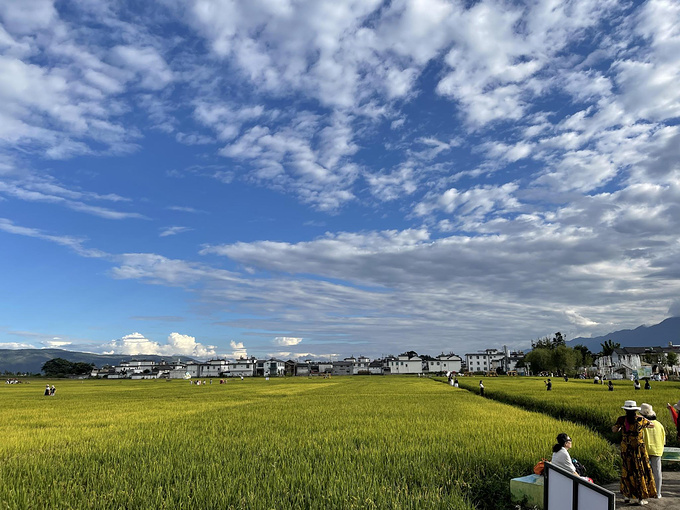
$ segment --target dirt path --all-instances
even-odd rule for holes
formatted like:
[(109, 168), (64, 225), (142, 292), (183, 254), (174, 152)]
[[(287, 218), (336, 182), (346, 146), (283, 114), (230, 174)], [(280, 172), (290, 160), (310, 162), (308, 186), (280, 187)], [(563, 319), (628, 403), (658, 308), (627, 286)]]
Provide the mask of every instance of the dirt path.
[[(662, 499), (650, 499), (648, 504), (643, 508), (662, 510), (676, 510), (680, 509), (680, 471), (663, 471)], [(620, 492), (618, 482), (603, 486), (616, 494), (616, 508), (638, 507), (638, 504), (629, 503), (625, 503), (623, 497)]]

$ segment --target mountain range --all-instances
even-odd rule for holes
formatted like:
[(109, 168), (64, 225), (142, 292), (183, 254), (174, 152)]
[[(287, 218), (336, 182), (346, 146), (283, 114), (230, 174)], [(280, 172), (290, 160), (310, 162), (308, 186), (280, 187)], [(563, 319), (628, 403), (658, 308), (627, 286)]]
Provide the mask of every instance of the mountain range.
[(601, 351), (601, 344), (610, 339), (615, 343), (619, 343), (623, 347), (648, 347), (659, 346), (664, 347), (671, 343), (676, 345), (680, 344), (680, 317), (670, 317), (658, 324), (650, 326), (640, 326), (634, 329), (621, 330), (596, 337), (586, 338), (580, 337), (567, 341), (567, 346), (572, 347), (580, 344), (589, 348), (591, 352), (596, 353)]
[(195, 361), (185, 356), (172, 356), (142, 355), (134, 356), (118, 354), (112, 355), (103, 355), (58, 349), (0, 349), (0, 373), (8, 372), (13, 373), (40, 373), (42, 367), (45, 362), (55, 358), (62, 358), (72, 362), (82, 362), (94, 364), (98, 369), (105, 365), (117, 365), (124, 361), (128, 361), (132, 359), (139, 359), (152, 360), (157, 362), (164, 361)]

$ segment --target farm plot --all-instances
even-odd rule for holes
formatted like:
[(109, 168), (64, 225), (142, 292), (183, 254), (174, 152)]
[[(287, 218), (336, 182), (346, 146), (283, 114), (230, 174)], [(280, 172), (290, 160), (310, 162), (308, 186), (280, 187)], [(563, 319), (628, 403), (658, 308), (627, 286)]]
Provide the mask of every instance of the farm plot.
[(40, 383), (0, 388), (0, 508), (14, 509), (47, 508), (193, 508), (435, 508), (468, 509), (516, 508), (509, 504), (508, 479), (529, 473), (536, 460), (548, 456), (556, 434), (565, 430), (576, 439), (572, 454), (589, 467), (589, 474), (603, 482), (614, 478), (615, 451), (606, 441), (585, 427), (515, 408), (427, 379), (391, 376), (382, 378), (286, 379), (231, 381), (225, 385), (190, 386), (186, 381), (57, 381), (57, 396), (43, 398)]
[[(614, 391), (608, 391), (607, 384), (594, 384), (592, 380), (571, 379), (567, 382), (557, 377), (552, 378), (552, 390), (548, 392), (544, 384), (546, 378), (528, 377), (495, 377), (483, 378), (485, 386), (485, 396), (498, 401), (545, 413), (557, 418), (569, 420), (584, 424), (594, 429), (610, 440), (615, 441), (620, 437), (611, 433), (611, 428), (617, 417), (623, 414), (621, 407), (625, 400), (636, 400), (638, 405), (644, 402), (651, 404), (657, 413), (658, 419), (667, 430), (667, 441), (669, 446), (678, 446), (673, 433), (675, 426), (666, 407), (666, 403), (676, 403), (680, 397), (680, 382), (652, 382), (652, 390), (634, 390), (632, 381), (625, 380), (613, 381)], [(477, 393), (480, 378), (458, 377), (460, 387)]]

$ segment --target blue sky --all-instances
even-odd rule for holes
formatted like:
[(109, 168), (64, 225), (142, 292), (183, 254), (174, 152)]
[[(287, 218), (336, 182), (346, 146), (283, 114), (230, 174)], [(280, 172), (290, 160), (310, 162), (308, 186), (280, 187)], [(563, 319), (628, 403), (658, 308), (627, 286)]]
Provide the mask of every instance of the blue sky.
[(162, 0), (146, 2), (14, 0), (0, 2), (0, 348), (53, 347), (94, 352), (184, 354), (202, 358), (243, 355), (289, 357), (381, 356), (413, 349), (427, 354), (472, 352), (491, 347), (527, 348), (532, 340), (559, 331), (573, 339), (656, 322), (680, 313), (680, 6), (673, 0), (536, 2), (412, 0), (248, 0)]

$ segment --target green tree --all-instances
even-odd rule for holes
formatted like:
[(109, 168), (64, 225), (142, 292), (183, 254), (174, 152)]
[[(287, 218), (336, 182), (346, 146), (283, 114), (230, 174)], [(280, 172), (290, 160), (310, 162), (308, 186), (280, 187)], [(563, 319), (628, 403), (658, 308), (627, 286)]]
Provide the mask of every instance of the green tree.
[(82, 375), (89, 374), (95, 365), (93, 364), (82, 362), (78, 362), (74, 363), (62, 358), (54, 358), (44, 363), (42, 367), (42, 372), (44, 372), (47, 377), (65, 377), (71, 375)]
[(615, 349), (617, 349), (621, 347), (620, 343), (616, 342), (617, 343), (613, 342), (610, 338), (604, 342), (600, 344), (602, 348), (601, 353), (601, 354), (605, 356), (609, 356), (613, 353)]
[(666, 356), (666, 361), (669, 366), (674, 366), (678, 364), (678, 357), (677, 353), (673, 352), (669, 352)]
[(553, 370), (553, 361), (551, 355), (550, 349), (542, 348), (535, 348), (525, 356), (525, 362), (530, 364), (531, 371), (535, 374), (542, 371), (549, 371)]
[(592, 366), (594, 360), (593, 353), (589, 349), (589, 348), (581, 344), (573, 346), (574, 351), (578, 352), (580, 354), (579, 367), (583, 367), (586, 368)]
[(579, 363), (581, 357), (580, 352), (574, 350), (563, 345), (559, 345), (552, 350), (551, 353), (552, 364), (555, 369), (565, 373), (573, 371)]
[(72, 363), (66, 359), (60, 358), (54, 358), (44, 363), (41, 370), (49, 377), (64, 377), (70, 374), (72, 367)]

